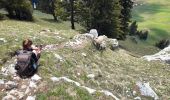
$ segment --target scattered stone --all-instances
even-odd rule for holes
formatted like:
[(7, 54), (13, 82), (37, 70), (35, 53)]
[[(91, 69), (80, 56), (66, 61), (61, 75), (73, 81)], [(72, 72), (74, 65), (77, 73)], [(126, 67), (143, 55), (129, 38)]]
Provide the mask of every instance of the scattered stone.
[(138, 93), (136, 91), (133, 91), (133, 96), (134, 96)]
[(57, 82), (60, 81), (60, 78), (55, 77), (51, 77), (51, 79), (53, 82)]
[(26, 89), (28, 87), (26, 85), (22, 85), (21, 88), (22, 89)]
[(20, 79), (20, 77), (18, 76), (14, 76), (13, 79), (17, 81), (21, 80)]
[(30, 78), (32, 79), (30, 80), (37, 81), (38, 81), (42, 79), (41, 77), (36, 74)]
[(0, 38), (0, 42), (5, 43), (8, 41), (4, 38)]
[(103, 90), (99, 92), (103, 92), (105, 95), (113, 97), (115, 100), (119, 100), (117, 97), (110, 92), (105, 90)]
[(25, 94), (27, 94), (31, 91), (30, 87), (27, 87), (26, 92), (25, 90)]
[(111, 45), (111, 49), (113, 50), (117, 48), (118, 48), (119, 44), (117, 39), (110, 39)]
[(5, 84), (4, 80), (1, 80), (0, 78), (0, 85), (1, 85)]
[(142, 96), (145, 96), (154, 98), (154, 100), (158, 100), (159, 98), (157, 94), (153, 91), (149, 84), (149, 82), (147, 83), (137, 82), (136, 85), (138, 88)]
[(82, 53), (82, 56), (86, 57), (87, 56), (86, 53)]
[(28, 96), (26, 100), (35, 100), (36, 98), (36, 96)]
[(22, 92), (20, 92), (16, 90), (12, 90), (7, 94), (9, 95), (13, 95), (18, 98), (21, 99), (24, 97), (24, 93)]
[(4, 97), (3, 96), (2, 100), (17, 100), (17, 98), (15, 98), (15, 97), (11, 95), (8, 95)]
[(93, 38), (97, 38), (98, 37), (98, 33), (96, 29), (91, 29), (89, 33), (90, 34), (94, 35), (93, 36)]
[(10, 64), (8, 68), (8, 72), (13, 75), (16, 74), (17, 71), (15, 69), (15, 64)]
[(6, 82), (8, 83), (5, 83), (5, 88), (6, 90), (10, 90), (18, 87), (18, 84), (14, 82), (10, 81)]
[(134, 100), (141, 100), (141, 97), (135, 97)]
[(91, 94), (95, 92), (97, 91), (94, 89), (89, 88), (84, 86), (81, 87), (85, 89)]
[(89, 78), (94, 78), (96, 76), (94, 74), (90, 74), (86, 76)]
[(60, 55), (56, 54), (55, 53), (55, 57), (60, 61), (64, 61), (62, 57)]
[(70, 83), (74, 83), (76, 86), (80, 86), (80, 83), (77, 82), (72, 80), (65, 77), (62, 77), (60, 78)]
[(44, 29), (39, 32), (40, 33), (46, 33), (53, 32), (49, 29)]
[(30, 82), (29, 87), (34, 88), (38, 87), (37, 86), (35, 82), (31, 81)]

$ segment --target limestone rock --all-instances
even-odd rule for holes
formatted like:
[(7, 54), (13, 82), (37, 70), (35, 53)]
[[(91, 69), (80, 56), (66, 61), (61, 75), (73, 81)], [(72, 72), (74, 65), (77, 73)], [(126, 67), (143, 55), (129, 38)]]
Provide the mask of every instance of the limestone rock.
[(89, 33), (90, 34), (94, 35), (93, 36), (93, 38), (97, 38), (98, 37), (98, 33), (96, 29), (91, 29)]
[(150, 83), (147, 83), (137, 82), (136, 85), (138, 88), (140, 92), (140, 93), (142, 96), (151, 97), (155, 100), (158, 100), (159, 98), (157, 94), (153, 91), (149, 84)]

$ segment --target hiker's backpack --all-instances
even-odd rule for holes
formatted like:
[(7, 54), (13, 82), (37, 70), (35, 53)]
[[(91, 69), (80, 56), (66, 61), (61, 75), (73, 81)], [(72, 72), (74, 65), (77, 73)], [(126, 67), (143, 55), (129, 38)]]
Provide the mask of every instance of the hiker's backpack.
[(17, 74), (21, 77), (28, 77), (32, 75), (33, 75), (33, 74), (35, 71), (34, 67), (33, 69), (33, 64), (35, 64), (35, 62), (33, 58), (33, 54), (35, 54), (31, 51), (22, 50), (18, 51), (17, 56), (17, 62), (15, 68), (17, 70)]

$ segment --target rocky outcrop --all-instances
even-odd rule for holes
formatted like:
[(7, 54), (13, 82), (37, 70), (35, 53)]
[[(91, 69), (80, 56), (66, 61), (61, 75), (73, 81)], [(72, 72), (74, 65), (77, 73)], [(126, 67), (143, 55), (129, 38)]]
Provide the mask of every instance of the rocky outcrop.
[(162, 62), (170, 63), (170, 46), (167, 47), (159, 52), (153, 55), (148, 55), (142, 57), (148, 61), (164, 61)]

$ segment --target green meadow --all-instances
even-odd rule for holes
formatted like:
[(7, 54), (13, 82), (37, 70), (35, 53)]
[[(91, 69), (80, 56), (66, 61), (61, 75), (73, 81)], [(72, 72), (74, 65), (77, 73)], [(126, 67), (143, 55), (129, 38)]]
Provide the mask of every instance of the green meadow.
[(149, 35), (150, 33), (147, 43), (154, 45), (156, 41), (166, 38), (169, 39), (170, 33), (170, 0), (137, 0), (137, 1), (139, 5), (134, 7), (132, 15), (133, 16), (133, 20), (135, 20), (139, 23), (138, 24), (139, 29), (144, 29), (149, 30)]

